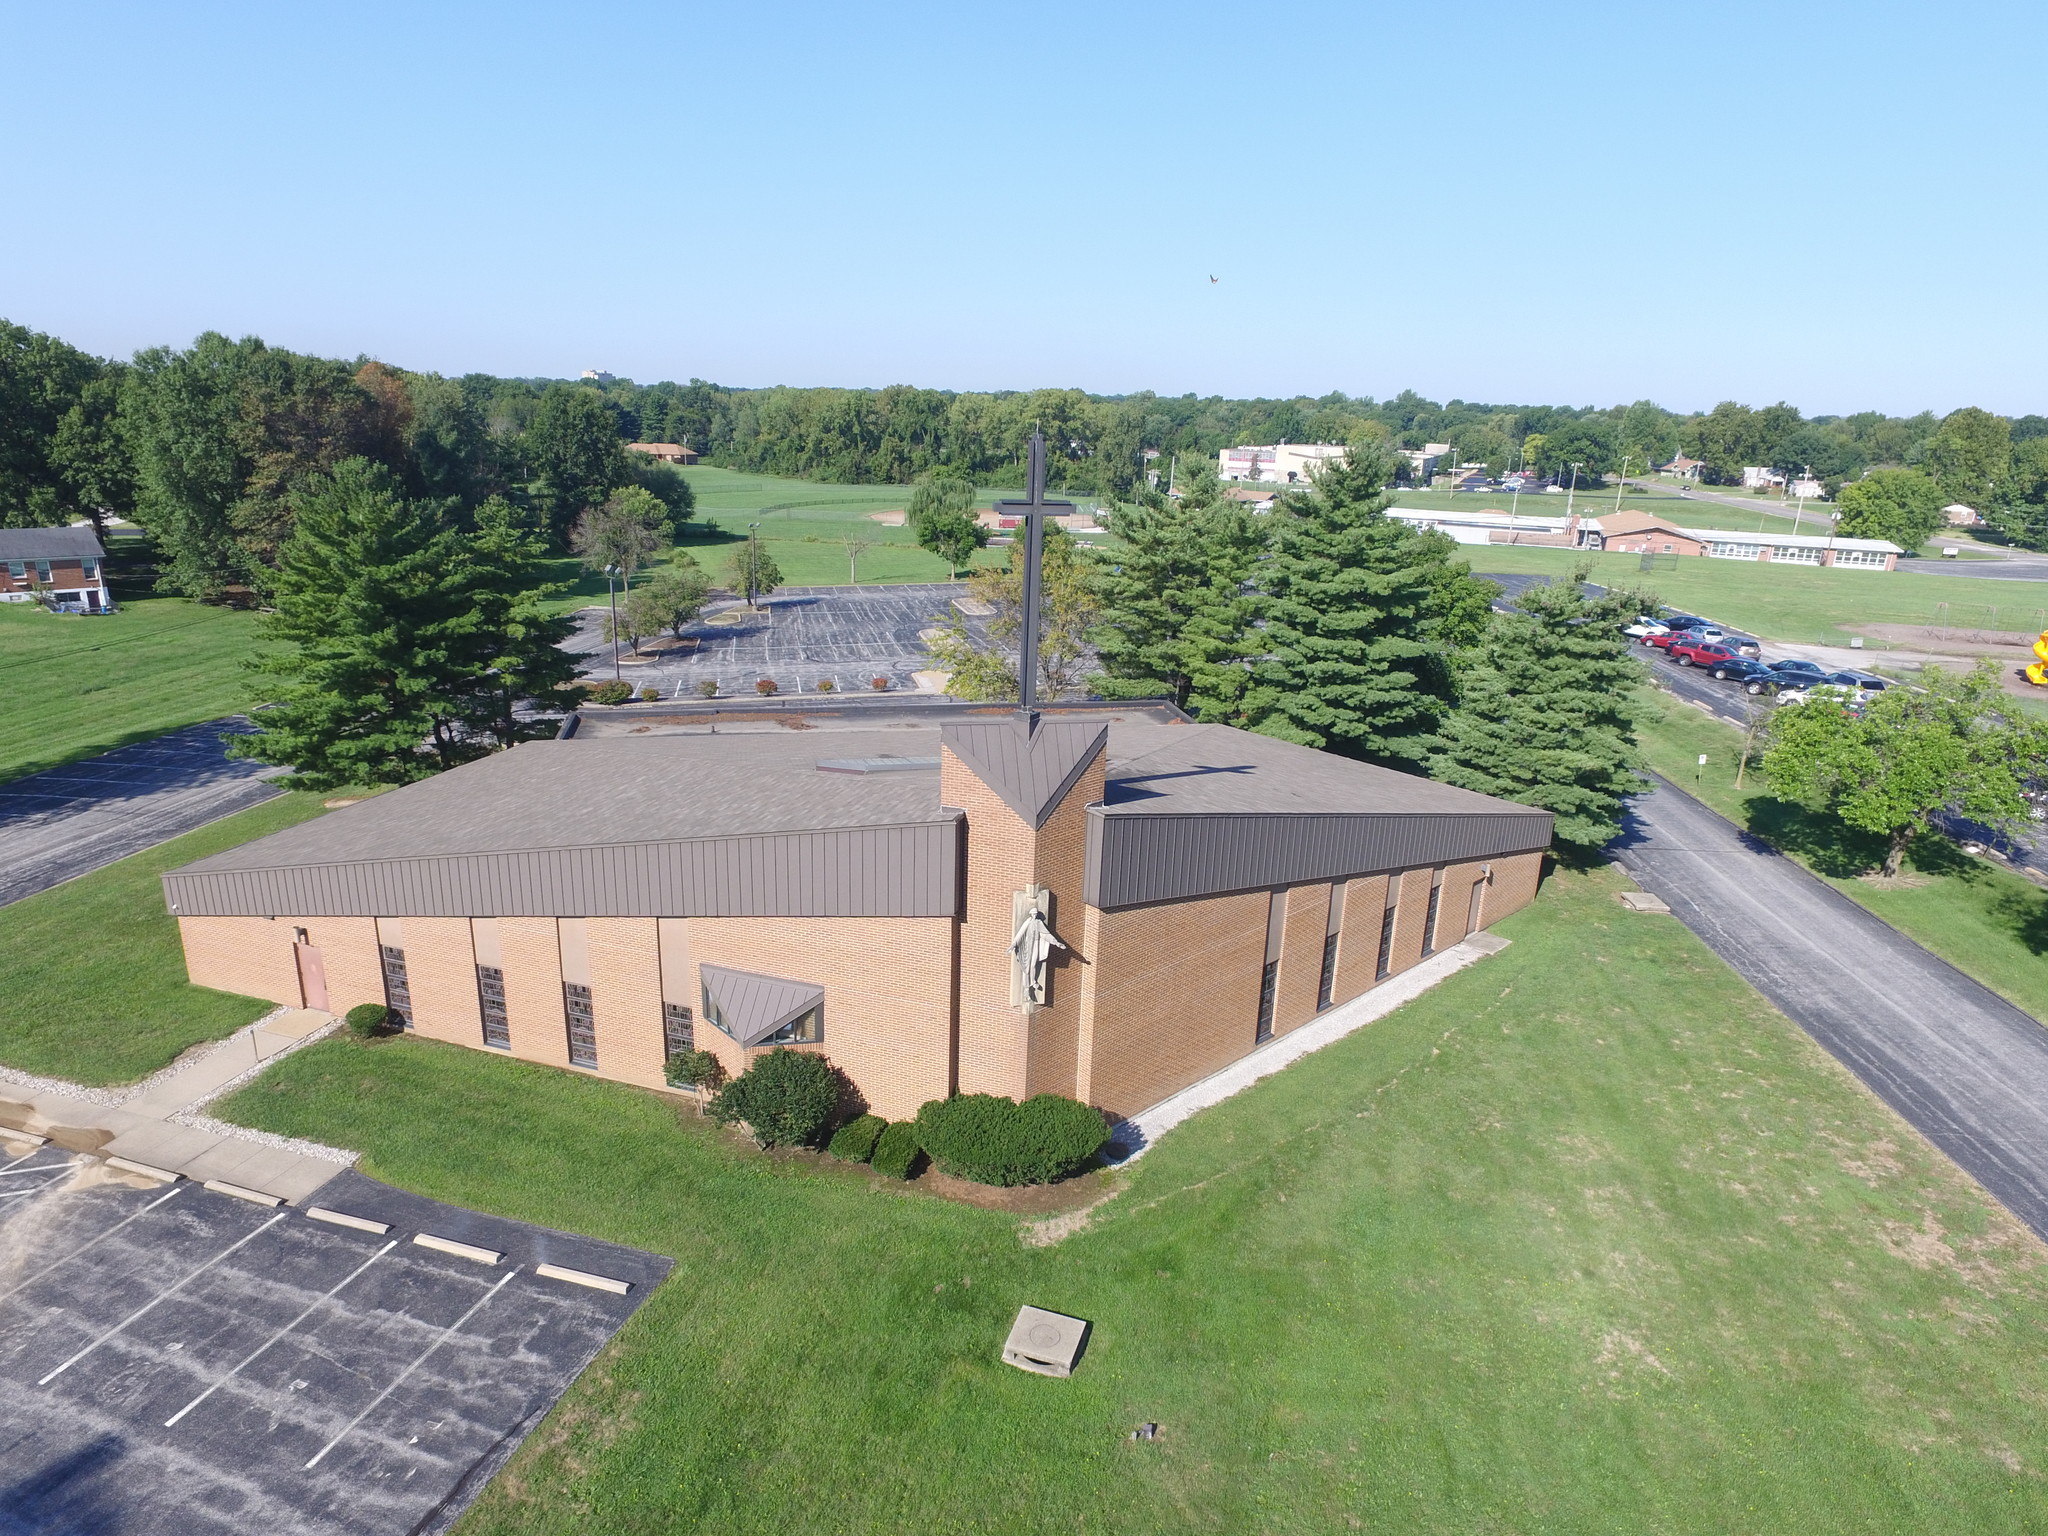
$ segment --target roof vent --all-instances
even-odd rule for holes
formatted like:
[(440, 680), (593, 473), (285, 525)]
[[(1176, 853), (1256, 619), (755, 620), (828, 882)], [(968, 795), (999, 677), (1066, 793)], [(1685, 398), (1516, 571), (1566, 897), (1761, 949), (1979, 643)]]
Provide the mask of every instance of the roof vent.
[(888, 754), (869, 757), (821, 760), (817, 764), (817, 770), (826, 773), (861, 775), (919, 770), (937, 770), (941, 760), (937, 757), (905, 757)]

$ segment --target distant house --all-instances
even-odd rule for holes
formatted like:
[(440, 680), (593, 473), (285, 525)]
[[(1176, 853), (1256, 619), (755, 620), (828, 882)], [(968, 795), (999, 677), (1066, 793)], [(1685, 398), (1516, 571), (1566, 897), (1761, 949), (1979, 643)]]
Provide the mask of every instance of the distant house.
[(1221, 450), (1218, 456), (1218, 477), (1224, 480), (1246, 480), (1285, 483), (1307, 483), (1326, 461), (1343, 458), (1347, 450), (1343, 445), (1282, 443), (1274, 445), (1249, 445)]
[(1742, 470), (1742, 486), (1747, 489), (1766, 489), (1782, 487), (1786, 484), (1786, 477), (1768, 466), (1745, 466)]
[(1255, 512), (1269, 512), (1274, 504), (1276, 492), (1239, 485), (1229, 485), (1223, 492), (1225, 498), (1247, 504)]
[(626, 444), (627, 450), (643, 453), (661, 461), (686, 465), (697, 464), (699, 455), (684, 444), (635, 442)]
[(1698, 481), (1704, 468), (1704, 462), (1680, 455), (1668, 462), (1656, 467), (1656, 472), (1684, 479)]
[(614, 382), (615, 376), (608, 371), (592, 369), (582, 370), (580, 378), (591, 381), (601, 386)]
[(1787, 490), (1792, 497), (1804, 500), (1814, 500), (1825, 499), (1825, 487), (1821, 481), (1811, 476), (1802, 476), (1792, 480)]
[(1794, 535), (1686, 528), (1649, 513), (1628, 511), (1582, 522), (1577, 530), (1580, 547), (1624, 553), (1666, 554), (1772, 563), (1894, 571), (1901, 548), (1887, 541), (1834, 536)]
[(1952, 526), (1972, 527), (1981, 525), (1984, 520), (1975, 509), (1960, 503), (1952, 503), (1942, 509), (1946, 522)]
[(104, 551), (90, 526), (82, 525), (37, 529), (0, 529), (0, 601), (21, 602), (43, 600), (61, 611), (104, 613), (114, 608), (104, 574)]
[(1409, 465), (1412, 479), (1421, 484), (1427, 484), (1442, 460), (1450, 453), (1451, 445), (1446, 443), (1429, 443), (1420, 449), (1401, 449), (1396, 451)]

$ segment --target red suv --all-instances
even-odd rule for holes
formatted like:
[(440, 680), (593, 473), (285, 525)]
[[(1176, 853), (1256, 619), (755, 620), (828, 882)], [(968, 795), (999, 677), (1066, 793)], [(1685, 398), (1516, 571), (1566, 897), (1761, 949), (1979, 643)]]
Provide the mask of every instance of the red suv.
[(1739, 658), (1736, 652), (1721, 644), (1695, 640), (1683, 640), (1668, 647), (1667, 652), (1682, 667), (1698, 666), (1713, 667)]

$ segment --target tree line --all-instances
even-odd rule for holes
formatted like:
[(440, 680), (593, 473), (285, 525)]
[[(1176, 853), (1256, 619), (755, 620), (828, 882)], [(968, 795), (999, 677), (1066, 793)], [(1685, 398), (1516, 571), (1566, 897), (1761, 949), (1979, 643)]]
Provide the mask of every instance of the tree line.
[(1647, 400), (1601, 408), (1429, 401), (1409, 390), (1384, 401), (1338, 393), (1278, 400), (1156, 395), (1095, 396), (1071, 388), (985, 393), (925, 389), (731, 388), (707, 382), (514, 379), (476, 373), (450, 378), (366, 359), (332, 360), (208, 332), (186, 348), (152, 347), (125, 361), (96, 358), (53, 337), (0, 321), (0, 527), (131, 516), (154, 535), (165, 589), (207, 599), (268, 591), (291, 520), (292, 487), (356, 456), (384, 466), (407, 497), (441, 503), (459, 524), (496, 496), (559, 552), (578, 516), (629, 484), (648, 490), (680, 521), (693, 507), (683, 476), (622, 446), (631, 440), (687, 443), (709, 464), (845, 483), (910, 483), (939, 476), (978, 485), (1020, 483), (1031, 431), (1047, 435), (1049, 484), (1067, 492), (1129, 502), (1158, 475), (1177, 482), (1230, 445), (1291, 440), (1394, 450), (1448, 442), (1452, 461), (1600, 479), (1688, 455), (1711, 483), (1735, 483), (1747, 465), (1814, 474), (1836, 490), (1884, 469), (1924, 476), (1886, 494), (1917, 506), (1930, 487), (1976, 508), (2013, 541), (2048, 548), (2048, 417), (2003, 418), (1975, 408), (1900, 418), (1874, 412), (1806, 418), (1794, 406), (1722, 403), (1703, 413), (1673, 412)]

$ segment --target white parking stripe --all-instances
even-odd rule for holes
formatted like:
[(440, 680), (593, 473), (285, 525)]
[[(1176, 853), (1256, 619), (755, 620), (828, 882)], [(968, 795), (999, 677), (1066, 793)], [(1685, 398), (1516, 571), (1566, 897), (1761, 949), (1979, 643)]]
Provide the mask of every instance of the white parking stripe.
[(306, 1307), (302, 1312), (166, 1421), (165, 1427), (172, 1427), (214, 1392), (296, 1328), (318, 1308), (333, 1297), (397, 1245), (397, 1240), (391, 1240), (327, 1292)]
[(124, 1220), (5, 1291), (0, 1291), (0, 1301), (4, 1301), (21, 1290), (55, 1271), (180, 1193), (180, 1189), (174, 1188)]
[(36, 1385), (44, 1386), (174, 1294), (192, 1280), (286, 1217), (280, 1213), (203, 1263), (38, 1380)]
[[(27, 1174), (60, 1172), (81, 1166), (89, 1160), (80, 1158), (70, 1163), (58, 1165), (48, 1165), (38, 1168), (17, 1168), (11, 1163), (4, 1169), (0, 1169), (0, 1176), (7, 1176), (11, 1173)], [(16, 1159), (17, 1164), (24, 1159)]]
[(39, 1145), (28, 1152), (23, 1154), (0, 1166), (0, 1172), (4, 1172), (37, 1155), (44, 1149)]
[(454, 1335), (520, 1272), (516, 1266), (439, 1335), (431, 1345), (419, 1356), (356, 1417), (305, 1464), (305, 1469), (311, 1470), (410, 1377), (413, 1372)]

